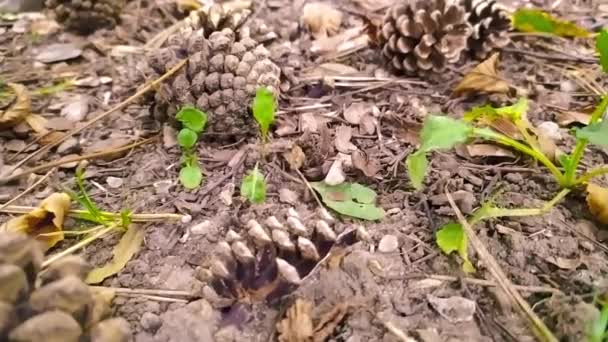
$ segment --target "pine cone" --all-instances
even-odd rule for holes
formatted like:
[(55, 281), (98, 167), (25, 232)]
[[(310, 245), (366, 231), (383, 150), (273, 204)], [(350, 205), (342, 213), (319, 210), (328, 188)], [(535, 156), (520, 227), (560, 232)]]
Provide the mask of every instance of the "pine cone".
[(388, 61), (393, 69), (397, 72), (412, 74), (428, 72), (441, 72), (447, 64), (456, 63), (460, 58), (462, 53), (467, 47), (467, 40), (471, 33), (471, 28), (467, 20), (464, 8), (455, 0), (412, 0), (404, 3), (397, 4), (390, 8), (385, 16), (380, 36), (380, 42), (383, 46), (383, 55)]
[(219, 296), (247, 303), (262, 301), (275, 302), (296, 289), (301, 282), (329, 253), (349, 246), (363, 239), (367, 239), (367, 233), (363, 227), (339, 231), (334, 218), (325, 210), (320, 211), (317, 217), (303, 221), (295, 209), (289, 208), (284, 219), (270, 216), (261, 222), (252, 218), (240, 232), (230, 230), (222, 241), (217, 244), (211, 258), (206, 261), (207, 279)]
[(211, 33), (207, 39), (204, 29), (187, 28), (168, 39), (164, 47), (150, 54), (144, 67), (149, 77), (156, 78), (163, 74), (185, 57), (189, 56), (189, 62), (166, 83), (162, 84), (154, 97), (153, 115), (161, 121), (166, 119), (173, 120), (178, 108), (185, 105), (194, 105), (208, 114), (209, 120), (206, 131), (210, 132), (230, 134), (249, 134), (256, 131), (255, 123), (249, 112), (249, 108), (258, 87), (266, 87), (278, 96), (280, 69), (269, 58), (269, 52), (261, 45), (251, 38), (245, 37), (238, 39), (235, 32), (227, 28)]
[(43, 273), (39, 273), (43, 257), (42, 245), (25, 235), (9, 233), (0, 233), (0, 341), (36, 342), (40, 341), (63, 342), (77, 342), (83, 340), (89, 340), (93, 342), (127, 342), (131, 336), (129, 324), (122, 318), (113, 318), (102, 320), (109, 309), (103, 299), (93, 294), (83, 280), (89, 269), (85, 262), (79, 257), (73, 256), (66, 257), (50, 265)]
[(468, 46), (471, 53), (476, 58), (481, 59), (485, 59), (493, 50), (501, 48), (509, 44), (510, 40), (507, 33), (511, 27), (511, 21), (505, 8), (498, 4), (493, 0), (463, 0), (463, 5), (469, 15), (468, 20), (472, 27), (473, 31), (468, 41)]
[(65, 25), (67, 29), (76, 31), (82, 34), (88, 34), (100, 28), (110, 28), (116, 25), (119, 21), (120, 14), (125, 4), (125, 0), (46, 0), (46, 6), (50, 9), (54, 11), (57, 21)]

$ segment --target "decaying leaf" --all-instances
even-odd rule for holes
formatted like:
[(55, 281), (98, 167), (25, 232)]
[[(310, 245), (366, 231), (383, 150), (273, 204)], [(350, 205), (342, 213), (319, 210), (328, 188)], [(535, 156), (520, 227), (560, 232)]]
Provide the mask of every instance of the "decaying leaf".
[(320, 317), (316, 326), (313, 325), (312, 312), (312, 303), (299, 297), (287, 311), (286, 317), (277, 324), (277, 330), (279, 333), (279, 342), (325, 342), (329, 336), (333, 334), (336, 328), (348, 313), (349, 305), (346, 303), (340, 303), (331, 310)]
[(588, 37), (591, 33), (584, 28), (575, 24), (575, 23), (558, 18), (542, 10), (527, 8), (519, 8), (513, 15), (513, 25), (515, 29), (524, 32), (541, 32), (550, 33), (558, 36), (567, 37)]
[(556, 114), (557, 123), (561, 126), (568, 126), (572, 124), (578, 123), (583, 125), (587, 125), (590, 123), (591, 115), (587, 113), (575, 111), (563, 111)]
[(376, 193), (371, 189), (357, 183), (343, 183), (339, 185), (333, 186), (323, 182), (315, 182), (310, 184), (321, 196), (324, 203), (330, 208), (341, 214), (367, 220), (378, 220), (383, 218), (386, 214), (383, 209), (375, 205)]
[(4, 111), (0, 112), (0, 129), (11, 127), (23, 121), (28, 116), (31, 114), (31, 101), (29, 93), (26, 87), (20, 84), (14, 83), (7, 83), (7, 86), (11, 88), (14, 93), (15, 98), (11, 106), (10, 106)]
[(316, 2), (305, 4), (301, 19), (304, 25), (310, 30), (312, 35), (317, 39), (328, 37), (337, 33), (342, 21), (342, 12), (336, 9), (332, 6), (326, 3)]
[(341, 184), (346, 180), (346, 176), (343, 170), (343, 161), (340, 159), (336, 159), (332, 164), (324, 180), (326, 184), (334, 186)]
[(433, 308), (443, 317), (452, 323), (466, 322), (472, 320), (476, 309), (476, 302), (462, 297), (455, 296), (448, 298), (442, 298), (431, 295), (427, 295), (427, 299)]
[(353, 144), (350, 141), (352, 137), (352, 129), (350, 126), (342, 125), (336, 128), (335, 142), (335, 146), (338, 151), (347, 154), (349, 154), (358, 148)]
[(144, 229), (137, 225), (132, 224), (124, 234), (119, 242), (113, 249), (113, 258), (110, 262), (103, 266), (92, 270), (87, 276), (86, 283), (93, 284), (99, 283), (106, 278), (115, 274), (122, 270), (135, 254), (140, 250), (144, 237)]
[(547, 260), (546, 261), (560, 268), (560, 269), (569, 270), (574, 270), (584, 263), (583, 262), (580, 258), (570, 259), (564, 258), (557, 256), (550, 256), (543, 259)]
[(306, 157), (300, 146), (294, 144), (290, 151), (284, 154), (284, 156), (291, 168), (291, 169), (295, 170), (300, 169), (303, 165), (305, 161)]
[(65, 193), (53, 193), (41, 202), (37, 208), (26, 214), (14, 218), (0, 226), (0, 232), (11, 232), (24, 233), (33, 236), (38, 240), (45, 244), (46, 249), (50, 248), (60, 241), (64, 239), (63, 228), (64, 219), (70, 207), (71, 201), (70, 196)]
[(277, 330), (279, 334), (278, 340), (281, 342), (313, 342), (313, 324), (311, 315), (312, 311), (312, 304), (308, 301), (298, 298), (292, 306), (287, 310), (286, 317), (277, 324)]
[(496, 157), (515, 158), (515, 154), (511, 151), (505, 148), (496, 145), (490, 144), (475, 144), (471, 145), (467, 145), (466, 150), (467, 154), (471, 157)]
[(592, 183), (589, 183), (586, 188), (587, 194), (586, 200), (590, 211), (597, 219), (600, 222), (604, 224), (608, 224), (608, 189)]
[(495, 53), (490, 57), (475, 67), (475, 68), (465, 75), (463, 79), (453, 91), (454, 96), (458, 96), (465, 93), (507, 93), (510, 88), (509, 83), (497, 74), (497, 68), (499, 53)]
[(368, 155), (364, 151), (358, 150), (353, 152), (351, 156), (352, 160), (353, 166), (361, 171), (368, 177), (373, 177), (377, 174), (380, 169), (380, 166), (377, 160), (373, 159), (370, 159)]
[(355, 125), (359, 125), (362, 119), (366, 114), (370, 113), (372, 109), (371, 105), (365, 102), (356, 102), (353, 103), (345, 109), (343, 115), (346, 120), (350, 123)]

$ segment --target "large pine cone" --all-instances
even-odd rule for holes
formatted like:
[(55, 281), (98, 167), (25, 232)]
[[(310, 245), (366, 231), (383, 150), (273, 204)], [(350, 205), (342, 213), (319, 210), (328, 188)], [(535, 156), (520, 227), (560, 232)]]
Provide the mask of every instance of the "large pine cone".
[(0, 233), (0, 341), (36, 342), (40, 341), (61, 342), (78, 342), (84, 340), (94, 342), (127, 342), (131, 337), (130, 327), (126, 320), (119, 318), (103, 319), (109, 308), (101, 297), (95, 295), (83, 280), (89, 269), (85, 262), (80, 257), (70, 256), (51, 264), (43, 273), (39, 273), (43, 255), (42, 248), (38, 242), (24, 235), (9, 233)]
[(269, 58), (268, 50), (249, 37), (237, 38), (236, 33), (228, 28), (211, 33), (207, 39), (204, 29), (187, 28), (167, 40), (166, 46), (150, 54), (144, 67), (150, 77), (157, 78), (177, 64), (180, 60), (189, 56), (188, 64), (167, 82), (161, 85), (154, 97), (153, 115), (160, 120), (173, 120), (179, 108), (185, 105), (194, 105), (208, 114), (209, 120), (206, 131), (210, 132), (230, 134), (249, 134), (256, 131), (255, 122), (248, 110), (258, 87), (266, 87), (278, 96), (280, 69)]
[(467, 21), (472, 25), (473, 31), (468, 42), (469, 49), (475, 58), (481, 59), (485, 59), (493, 50), (501, 48), (509, 44), (510, 40), (508, 36), (508, 32), (511, 27), (511, 21), (505, 8), (498, 4), (493, 0), (463, 0), (463, 4), (469, 16)]
[(120, 14), (125, 4), (125, 0), (46, 0), (46, 6), (54, 11), (58, 22), (64, 24), (66, 28), (84, 34), (88, 34), (100, 28), (110, 28), (116, 25), (119, 21)]
[(295, 209), (289, 208), (284, 215), (271, 216), (259, 221), (255, 219), (248, 221), (247, 226), (235, 231), (229, 230), (222, 241), (218, 242), (215, 249), (204, 262), (207, 280), (220, 297), (248, 303), (262, 301), (274, 303), (295, 290), (305, 277), (309, 275), (329, 253), (334, 253), (367, 238), (367, 233), (362, 226), (349, 229), (339, 225), (333, 217), (325, 210), (321, 209), (318, 214), (304, 220)]
[(472, 31), (467, 19), (464, 7), (455, 0), (412, 0), (394, 5), (386, 14), (380, 34), (380, 42), (383, 46), (383, 55), (397, 72), (412, 74), (427, 72), (441, 72), (448, 64), (457, 62), (460, 58), (462, 53), (467, 47), (467, 41)]

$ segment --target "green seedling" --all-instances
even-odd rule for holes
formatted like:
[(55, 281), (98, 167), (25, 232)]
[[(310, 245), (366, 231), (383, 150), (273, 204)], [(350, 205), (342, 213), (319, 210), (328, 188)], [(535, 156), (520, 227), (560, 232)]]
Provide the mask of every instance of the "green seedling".
[(603, 29), (598, 35), (596, 39), (596, 49), (599, 54), (600, 58), (600, 64), (604, 72), (608, 72), (608, 29)]
[(381, 208), (376, 206), (375, 202), (377, 195), (373, 190), (357, 183), (344, 183), (337, 185), (329, 185), (323, 182), (314, 182), (310, 184), (315, 191), (319, 193), (324, 203), (330, 208), (343, 215), (349, 216), (366, 220), (381, 220), (385, 215), (385, 211)]
[[(537, 137), (533, 135), (534, 129), (526, 117), (528, 107), (527, 100), (521, 99), (512, 106), (497, 108), (488, 106), (478, 107), (465, 114), (463, 121), (439, 115), (429, 115), (420, 133), (421, 147), (407, 158), (406, 163), (412, 185), (418, 190), (422, 189), (428, 166), (427, 156), (432, 151), (449, 149), (473, 139), (487, 140), (516, 150), (532, 158), (543, 165), (548, 169), (562, 189), (555, 197), (541, 208), (524, 208), (514, 209), (498, 208), (489, 203), (476, 210), (470, 223), (475, 224), (485, 219), (512, 216), (528, 216), (545, 214), (572, 190), (586, 185), (592, 178), (608, 173), (608, 167), (604, 166), (589, 170), (581, 174), (577, 172), (587, 144), (608, 145), (608, 121), (601, 119), (608, 106), (608, 96), (604, 96), (592, 115), (588, 126), (573, 131), (577, 142), (573, 151), (558, 158), (557, 164), (542, 152)], [(463, 229), (451, 223), (439, 229), (437, 240), (442, 250), (448, 254), (457, 250), (465, 262), (464, 269), (472, 271), (466, 255), (466, 234), (456, 234), (456, 230)], [(518, 140), (497, 132), (487, 127), (479, 127), (475, 124), (479, 122), (491, 122), (498, 119), (506, 119), (512, 122), (523, 138)]]
[(537, 32), (550, 34), (563, 37), (588, 37), (592, 34), (587, 30), (579, 26), (572, 22), (563, 20), (555, 17), (548, 13), (537, 9), (522, 8), (515, 11), (512, 18), (513, 26), (516, 30), (523, 32)]
[(240, 189), (241, 195), (252, 203), (259, 204), (263, 203), (266, 198), (266, 183), (263, 174), (259, 170), (257, 162), (254, 169), (249, 171), (247, 175), (243, 178)]
[(257, 89), (255, 98), (254, 98), (252, 107), (253, 115), (259, 126), (260, 132), (263, 142), (266, 142), (268, 138), (268, 134), (270, 127), (274, 122), (276, 109), (276, 100), (273, 93), (265, 87)]
[(600, 296), (596, 296), (593, 301), (601, 306), (600, 313), (596, 320), (590, 323), (587, 332), (587, 342), (604, 342), (608, 341), (608, 302)]
[(181, 161), (183, 166), (180, 171), (179, 178), (183, 186), (188, 189), (194, 189), (200, 186), (203, 178), (202, 171), (198, 163), (198, 159), (195, 150), (195, 146), (198, 140), (198, 135), (203, 132), (207, 122), (207, 114), (191, 106), (185, 106), (177, 113), (176, 118), (183, 126), (177, 137), (178, 143), (182, 149), (182, 157)]

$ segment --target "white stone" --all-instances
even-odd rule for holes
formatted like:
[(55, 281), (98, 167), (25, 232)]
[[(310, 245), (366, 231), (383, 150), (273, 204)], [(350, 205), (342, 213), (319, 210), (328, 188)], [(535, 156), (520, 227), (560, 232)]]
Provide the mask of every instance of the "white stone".
[(379, 251), (383, 253), (389, 253), (393, 252), (397, 250), (399, 246), (399, 242), (397, 237), (393, 235), (388, 234), (383, 237), (380, 242), (378, 248)]

